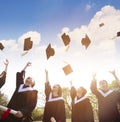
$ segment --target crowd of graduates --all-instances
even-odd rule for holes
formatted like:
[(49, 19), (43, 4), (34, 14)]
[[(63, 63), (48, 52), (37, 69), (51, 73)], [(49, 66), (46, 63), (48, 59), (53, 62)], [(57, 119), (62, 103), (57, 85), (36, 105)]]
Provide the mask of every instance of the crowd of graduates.
[[(25, 66), (21, 71), (16, 73), (16, 87), (14, 92), (11, 98), (6, 107), (7, 108), (5, 111), (0, 107), (1, 110), (3, 110), (3, 113), (0, 119), (0, 122), (33, 122), (32, 115), (32, 113), (36, 106), (38, 97), (38, 91), (34, 88), (35, 82), (32, 77), (28, 76), (25, 80), (25, 74), (27, 67), (31, 66), (31, 62), (27, 62)], [(98, 101), (98, 114), (99, 122), (120, 122), (120, 114), (118, 110), (118, 105), (120, 102), (120, 93), (109, 88), (109, 86), (106, 80), (101, 80), (99, 83), (100, 88), (97, 88), (97, 85), (96, 74), (97, 73), (93, 74), (93, 77), (90, 88), (91, 88), (91, 92), (95, 95)], [(43, 122), (66, 122), (66, 117), (65, 102), (62, 96), (62, 89), (60, 85), (56, 84), (52, 87), (51, 87), (48, 74), (48, 70), (46, 68), (45, 71), (46, 76), (45, 89), (45, 93), (46, 99), (43, 116)], [(80, 86), (77, 90), (73, 85), (71, 80), (70, 82), (71, 88), (70, 87), (71, 107), (72, 107), (71, 112), (71, 122), (94, 122), (94, 118), (92, 106), (89, 97), (86, 95), (87, 91), (84, 87)], [(7, 69), (9, 62), (7, 59), (4, 63), (5, 64), (5, 68), (3, 72), (1, 73), (0, 78), (0, 88), (4, 85), (6, 80), (7, 74)], [(118, 83), (118, 86), (120, 86), (120, 81), (117, 76), (114, 69), (114, 71), (110, 71), (110, 72)]]

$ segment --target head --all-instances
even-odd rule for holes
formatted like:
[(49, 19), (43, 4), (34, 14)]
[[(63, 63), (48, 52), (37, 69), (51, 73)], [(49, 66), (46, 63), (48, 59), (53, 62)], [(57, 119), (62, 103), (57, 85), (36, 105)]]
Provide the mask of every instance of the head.
[(57, 84), (53, 86), (52, 91), (53, 96), (54, 95), (61, 96), (62, 94), (62, 89), (60, 85), (58, 84)]
[(79, 87), (77, 90), (77, 97), (80, 98), (86, 94), (87, 92), (87, 90), (83, 87)]
[(35, 84), (35, 82), (32, 77), (27, 77), (25, 80), (25, 85), (33, 87)]
[(106, 80), (101, 80), (99, 83), (100, 89), (104, 91), (107, 91), (109, 88), (108, 84)]

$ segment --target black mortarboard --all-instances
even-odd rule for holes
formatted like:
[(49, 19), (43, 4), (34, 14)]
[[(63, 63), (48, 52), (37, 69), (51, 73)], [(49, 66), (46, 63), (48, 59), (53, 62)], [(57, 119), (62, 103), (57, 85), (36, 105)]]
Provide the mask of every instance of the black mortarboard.
[(63, 41), (65, 46), (69, 45), (70, 41), (70, 37), (64, 33), (61, 37)]
[(117, 36), (120, 36), (120, 32), (117, 32)]
[(83, 44), (86, 48), (87, 49), (91, 42), (91, 41), (87, 35), (87, 33), (85, 38), (82, 38), (82, 42), (81, 40), (82, 46)]
[(33, 40), (32, 42), (30, 36), (28, 39), (27, 37), (24, 41), (24, 51), (31, 49), (33, 44)]
[(4, 48), (3, 44), (0, 42), (0, 50), (3, 50)]
[(67, 65), (63, 67), (63, 72), (64, 70), (65, 75), (68, 75), (74, 71), (72, 69), (70, 65), (71, 64), (67, 64)]
[(50, 57), (51, 55), (52, 57), (55, 53), (54, 49), (50, 46), (52, 45), (50, 43), (46, 49), (46, 55), (48, 60)]
[(104, 23), (100, 23), (99, 26), (100, 27), (104, 26)]

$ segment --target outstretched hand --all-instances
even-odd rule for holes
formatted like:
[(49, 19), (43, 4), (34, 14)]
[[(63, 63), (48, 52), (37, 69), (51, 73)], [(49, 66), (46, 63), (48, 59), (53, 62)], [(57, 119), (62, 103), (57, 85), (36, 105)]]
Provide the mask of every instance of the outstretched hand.
[(92, 75), (93, 79), (97, 78), (96, 77), (96, 73), (95, 71)]
[(112, 74), (115, 75), (115, 70), (111, 71), (108, 71)]
[(31, 62), (29, 62), (25, 65), (27, 66), (31, 66)]
[(6, 66), (10, 63), (9, 62), (7, 58), (4, 63)]

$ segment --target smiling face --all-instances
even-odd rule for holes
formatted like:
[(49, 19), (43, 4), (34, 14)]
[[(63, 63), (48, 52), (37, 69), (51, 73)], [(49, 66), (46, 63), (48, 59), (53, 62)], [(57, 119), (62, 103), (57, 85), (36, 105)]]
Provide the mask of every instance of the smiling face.
[(100, 89), (104, 91), (107, 91), (109, 88), (108, 84), (106, 80), (101, 80), (99, 84), (100, 85)]
[(77, 90), (77, 97), (80, 98), (85, 95), (87, 91), (86, 90), (85, 88), (81, 87), (80, 86)]
[(53, 96), (61, 96), (62, 92), (60, 85), (57, 84), (53, 86), (52, 91)]
[(58, 93), (59, 90), (59, 86), (58, 85), (54, 85), (52, 89), (53, 94), (54, 93)]
[(27, 85), (32, 87), (36, 84), (35, 83), (32, 77), (27, 77), (25, 81), (25, 85), (27, 86)]

